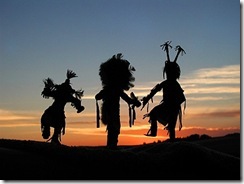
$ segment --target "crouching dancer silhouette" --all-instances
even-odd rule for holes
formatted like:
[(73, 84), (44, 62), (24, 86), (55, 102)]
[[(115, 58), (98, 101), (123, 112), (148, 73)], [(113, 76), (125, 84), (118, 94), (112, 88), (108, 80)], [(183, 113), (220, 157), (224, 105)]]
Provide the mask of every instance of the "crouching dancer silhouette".
[[(99, 122), (100, 116), (98, 104), (98, 100), (102, 100), (101, 115), (102, 115), (101, 119), (103, 124), (107, 126), (107, 147), (111, 149), (117, 149), (118, 138), (120, 131), (121, 126), (120, 121), (120, 97), (127, 102), (130, 108), (134, 109), (134, 107), (138, 107), (142, 104), (132, 92), (130, 98), (123, 90), (128, 90), (135, 85), (131, 83), (136, 79), (133, 76), (132, 72), (136, 70), (134, 69), (127, 60), (122, 59), (122, 54), (119, 53), (100, 65), (99, 73), (103, 88), (100, 92), (96, 94), (95, 98), (97, 103), (97, 128), (100, 128)], [(132, 121), (135, 119), (135, 111), (134, 113), (134, 117)]]
[(142, 98), (143, 104), (141, 111), (151, 98), (156, 94), (156, 93), (163, 89), (163, 98), (159, 105), (155, 106), (149, 113), (144, 115), (144, 118), (149, 117), (149, 123), (151, 123), (151, 127), (145, 136), (157, 136), (157, 121), (165, 126), (165, 129), (168, 130), (170, 141), (175, 141), (175, 128), (177, 121), (177, 117), (179, 116), (180, 125), (178, 126), (180, 131), (182, 127), (182, 115), (181, 104), (186, 101), (185, 94), (184, 96), (184, 91), (181, 87), (177, 80), (180, 76), (181, 71), (179, 66), (176, 62), (179, 54), (186, 52), (178, 45), (175, 50), (178, 50), (177, 54), (173, 62), (170, 61), (169, 54), (169, 47), (171, 48), (170, 42), (166, 42), (166, 43), (160, 46), (166, 51), (167, 55), (167, 59), (165, 62), (165, 66), (163, 72), (163, 79), (166, 73), (167, 79), (156, 85), (147, 96)]
[[(79, 90), (75, 91), (71, 86), (70, 83), (70, 79), (78, 76), (71, 70), (67, 70), (67, 75), (66, 73), (67, 78), (64, 83), (60, 84), (61, 85), (54, 84), (53, 79), (49, 78), (43, 80), (45, 86), (41, 94), (43, 98), (47, 98), (52, 97), (54, 100), (53, 104), (45, 110), (41, 118), (41, 128), (42, 136), (44, 139), (48, 139), (47, 141), (51, 140), (51, 143), (60, 144), (61, 138), (61, 130), (63, 135), (65, 134), (65, 128), (66, 124), (65, 119), (65, 112), (64, 110), (66, 103), (70, 102), (73, 107), (77, 109), (77, 113), (78, 113), (82, 112), (85, 108), (81, 104), (81, 98), (83, 95), (84, 90)], [(54, 128), (53, 136), (49, 139), (50, 135), (50, 127)]]

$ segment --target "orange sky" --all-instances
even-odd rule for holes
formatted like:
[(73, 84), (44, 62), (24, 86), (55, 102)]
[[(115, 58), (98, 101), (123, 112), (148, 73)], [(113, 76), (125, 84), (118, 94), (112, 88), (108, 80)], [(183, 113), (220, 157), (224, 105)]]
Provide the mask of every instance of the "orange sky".
[[(206, 134), (213, 137), (218, 136), (222, 136), (231, 133), (240, 132), (240, 128), (239, 124), (240, 120), (240, 111), (230, 111), (226, 113), (222, 114), (217, 113), (195, 114), (190, 113), (188, 108), (183, 116), (183, 127), (181, 131), (178, 131), (178, 122), (176, 128), (176, 137), (184, 137), (188, 136), (192, 134), (200, 134), (198, 135)], [(106, 145), (106, 129), (104, 125), (97, 129), (95, 121), (91, 121), (87, 122), (83, 121), (81, 113), (80, 116), (81, 122), (74, 122), (70, 121), (70, 117), (66, 119), (66, 134), (62, 136), (62, 144), (73, 146), (102, 146)], [(168, 138), (167, 132), (161, 124), (158, 125), (158, 136), (154, 138), (155, 137), (147, 137), (143, 135), (147, 132), (149, 128), (149, 124), (145, 118), (143, 121), (142, 117), (145, 112), (137, 110), (137, 118), (134, 126), (130, 127), (127, 120), (127, 116), (126, 112), (121, 111), (122, 117), (121, 115), (122, 121), (121, 133), (119, 136), (119, 141), (118, 145), (132, 145), (139, 144), (148, 143), (160, 140), (164, 140)], [(40, 125), (39, 121), (33, 122), (30, 120), (16, 120), (5, 120), (5, 123), (1, 123), (1, 127), (0, 131), (1, 135), (1, 138), (12, 139), (28, 140), (45, 141), (41, 136)], [(232, 127), (225, 125), (226, 121), (228, 125), (228, 121), (235, 122)], [(70, 113), (66, 113), (67, 118)], [(95, 116), (92, 117), (95, 119)], [(14, 117), (11, 119), (15, 119)]]
[[(218, 68), (211, 68), (201, 69), (183, 77), (180, 82), (185, 94), (187, 100), (186, 105), (185, 114), (183, 114), (183, 127), (181, 131), (178, 131), (178, 123), (176, 126), (176, 137), (185, 137), (194, 134), (206, 134), (213, 137), (218, 136), (222, 136), (231, 133), (240, 132), (240, 65), (231, 65)], [(62, 143), (66, 145), (106, 145), (106, 130), (102, 124), (101, 128), (96, 128), (96, 122), (95, 101), (94, 96), (101, 88), (100, 86), (95, 90), (86, 93), (81, 103), (85, 106), (85, 110), (79, 114), (68, 103), (65, 108), (66, 120), (66, 134), (62, 136)], [(18, 110), (0, 109), (0, 138), (44, 141), (41, 136), (40, 123), (40, 118), (45, 109), (54, 101), (51, 99), (40, 99), (40, 102), (36, 103), (38, 110), (30, 106), (29, 110)], [(120, 102), (121, 105), (120, 114), (122, 124), (121, 129), (121, 133), (119, 137), (119, 145), (128, 145), (148, 143), (160, 140), (164, 140), (168, 138), (167, 131), (163, 130), (163, 126), (159, 124), (158, 136), (154, 138), (144, 136), (147, 132), (150, 126), (147, 119), (143, 119), (143, 115), (147, 113), (145, 107), (141, 112), (141, 109), (136, 109), (137, 116), (134, 127), (129, 127), (128, 120), (128, 106), (122, 99)], [(153, 87), (160, 81), (145, 83), (138, 83), (132, 90), (140, 99), (148, 94)], [(162, 98), (162, 92), (158, 92), (154, 97), (153, 103), (150, 103), (149, 110), (158, 105)], [(14, 102), (13, 105), (21, 105)]]

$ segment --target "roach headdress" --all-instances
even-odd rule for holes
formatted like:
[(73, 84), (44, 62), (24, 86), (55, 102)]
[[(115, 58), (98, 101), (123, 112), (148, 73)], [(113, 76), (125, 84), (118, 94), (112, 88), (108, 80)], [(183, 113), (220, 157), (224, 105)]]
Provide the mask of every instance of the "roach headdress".
[(135, 79), (133, 75), (133, 71), (135, 71), (135, 69), (134, 67), (130, 65), (129, 61), (121, 58), (123, 57), (121, 53), (116, 54), (118, 55), (113, 55), (112, 58), (108, 59), (105, 63), (104, 61), (100, 66), (99, 72), (100, 78), (104, 87), (113, 87), (120, 88), (124, 90), (128, 90), (134, 86), (133, 81), (134, 83)]
[(171, 41), (168, 41), (163, 44), (159, 46), (165, 51), (166, 51), (167, 57), (163, 71), (163, 77), (165, 77), (165, 72), (167, 76), (167, 79), (179, 79), (180, 77), (181, 72), (180, 67), (176, 62), (180, 53), (182, 54), (182, 55), (186, 53), (183, 49), (183, 48), (178, 45), (176, 46), (175, 51), (177, 51), (177, 53), (175, 57), (174, 61), (170, 61), (169, 52), (169, 48), (172, 48), (171, 44), (170, 46)]
[(83, 95), (84, 90), (76, 90), (76, 91), (71, 88), (70, 83), (70, 79), (76, 77), (77, 77), (76, 73), (71, 70), (67, 70), (66, 77), (66, 81), (61, 84), (55, 84), (53, 80), (50, 78), (49, 78), (43, 80), (45, 86), (41, 94), (44, 98), (49, 98), (51, 94), (56, 93), (70, 93), (74, 94), (76, 98), (81, 99), (81, 98)]

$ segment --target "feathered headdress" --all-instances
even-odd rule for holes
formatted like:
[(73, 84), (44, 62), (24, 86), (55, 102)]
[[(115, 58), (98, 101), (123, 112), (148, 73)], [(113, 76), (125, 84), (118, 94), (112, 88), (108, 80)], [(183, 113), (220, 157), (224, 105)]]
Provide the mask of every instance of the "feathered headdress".
[(185, 54), (187, 54), (186, 53), (181, 46), (177, 45), (175, 49), (176, 52), (177, 50), (177, 53), (173, 62), (170, 61), (169, 52), (169, 48), (172, 48), (171, 43), (171, 41), (168, 41), (163, 44), (159, 46), (165, 51), (166, 51), (167, 57), (163, 71), (163, 77), (165, 77), (165, 72), (166, 74), (168, 79), (179, 79), (180, 77), (181, 71), (179, 66), (176, 62), (180, 53)]
[(80, 89), (81, 90), (76, 90), (76, 91), (71, 88), (72, 87), (66, 87), (70, 85), (70, 79), (76, 77), (78, 77), (74, 71), (68, 69), (66, 75), (67, 78), (66, 78), (65, 82), (59, 85), (54, 83), (52, 79), (50, 78), (44, 79), (43, 81), (45, 86), (44, 89), (41, 94), (43, 97), (44, 98), (50, 98), (48, 97), (53, 96), (53, 93), (59, 89), (65, 91), (70, 90), (69, 92), (75, 95), (76, 98), (81, 99), (82, 96), (83, 98), (84, 90)]
[(100, 65), (99, 73), (102, 84), (105, 88), (105, 86), (120, 88), (124, 90), (128, 90), (134, 86), (133, 81), (134, 83), (135, 79), (133, 75), (133, 71), (135, 71), (135, 69), (134, 67), (130, 65), (129, 61), (121, 58), (123, 57), (121, 53), (116, 54), (118, 55), (113, 55), (112, 58), (108, 59), (108, 60)]

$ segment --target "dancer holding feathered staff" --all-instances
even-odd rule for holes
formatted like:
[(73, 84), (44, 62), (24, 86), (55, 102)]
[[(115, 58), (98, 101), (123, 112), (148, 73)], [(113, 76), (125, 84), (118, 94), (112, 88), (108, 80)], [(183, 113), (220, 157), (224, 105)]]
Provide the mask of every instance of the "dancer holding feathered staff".
[[(41, 118), (41, 126), (42, 136), (44, 139), (48, 139), (47, 141), (51, 140), (51, 143), (60, 144), (61, 138), (61, 131), (64, 136), (65, 132), (65, 128), (66, 124), (65, 119), (65, 112), (64, 110), (66, 103), (70, 102), (73, 107), (77, 109), (77, 113), (78, 113), (82, 112), (85, 108), (81, 104), (81, 98), (83, 95), (84, 90), (77, 90), (77, 91), (72, 88), (70, 84), (70, 79), (76, 77), (77, 77), (76, 73), (70, 70), (67, 70), (67, 75), (66, 73), (67, 78), (64, 83), (60, 84), (61, 85), (54, 84), (53, 80), (49, 78), (43, 80), (45, 86), (41, 94), (43, 98), (47, 98), (51, 97), (55, 100), (54, 101), (52, 105), (46, 109)], [(54, 128), (54, 132), (52, 137), (49, 140), (50, 134), (50, 127)]]
[(169, 48), (173, 47), (169, 44), (172, 42), (167, 41), (161, 46), (164, 51), (166, 51), (167, 56), (167, 60), (165, 62), (165, 66), (163, 72), (163, 78), (165, 77), (165, 73), (167, 79), (156, 85), (147, 96), (142, 98), (143, 104), (142, 110), (151, 98), (152, 99), (155, 94), (161, 90), (163, 90), (163, 98), (159, 105), (155, 106), (148, 114), (144, 115), (144, 118), (149, 117), (149, 122), (151, 126), (146, 136), (157, 136), (157, 121), (163, 125), (164, 125), (166, 130), (168, 130), (169, 137), (171, 141), (175, 141), (175, 129), (178, 116), (180, 121), (179, 130), (181, 130), (182, 126), (182, 115), (181, 104), (186, 101), (185, 94), (184, 96), (184, 91), (181, 87), (177, 80), (180, 78), (181, 71), (179, 66), (176, 61), (180, 53), (186, 53), (179, 45), (175, 49), (177, 52), (176, 56), (173, 62), (170, 61), (169, 52)]
[[(135, 79), (133, 76), (133, 72), (136, 69), (126, 60), (122, 59), (122, 55), (123, 54), (119, 53), (100, 65), (99, 73), (103, 88), (100, 92), (96, 94), (95, 98), (97, 103), (97, 128), (99, 128), (100, 112), (99, 114), (98, 100), (102, 100), (101, 115), (102, 115), (101, 119), (103, 124), (107, 126), (107, 147), (111, 149), (116, 149), (118, 142), (118, 137), (120, 133), (121, 124), (120, 121), (120, 98), (127, 102), (130, 108), (134, 109), (134, 107), (138, 107), (142, 104), (132, 92), (130, 97), (124, 91), (128, 90), (133, 87), (135, 87), (133, 83)], [(135, 119), (135, 116), (130, 122)], [(135, 111), (133, 114), (135, 115)]]

